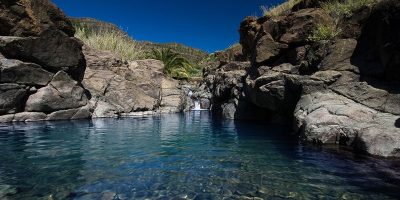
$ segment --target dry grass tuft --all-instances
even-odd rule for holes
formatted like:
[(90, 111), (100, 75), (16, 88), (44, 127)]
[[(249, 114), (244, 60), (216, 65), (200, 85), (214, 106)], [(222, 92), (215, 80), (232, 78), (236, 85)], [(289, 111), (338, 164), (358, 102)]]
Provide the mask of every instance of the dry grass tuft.
[(87, 28), (78, 26), (74, 28), (76, 28), (76, 32), (75, 36), (84, 42), (88, 47), (99, 50), (104, 50), (109, 51), (119, 56), (124, 60), (130, 61), (133, 60), (137, 60), (145, 58), (145, 53), (142, 49), (140, 44), (139, 44), (128, 36), (116, 31), (108, 29), (93, 31)]
[(302, 1), (300, 0), (287, 0), (286, 2), (276, 6), (267, 7), (265, 6), (261, 6), (261, 9), (264, 15), (264, 16), (275, 17), (276, 17), (289, 12), (293, 7), (295, 5)]

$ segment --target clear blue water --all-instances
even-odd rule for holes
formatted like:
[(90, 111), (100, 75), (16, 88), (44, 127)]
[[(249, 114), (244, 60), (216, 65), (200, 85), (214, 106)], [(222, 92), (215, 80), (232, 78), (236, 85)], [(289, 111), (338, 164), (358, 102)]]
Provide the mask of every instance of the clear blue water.
[(288, 136), (289, 131), (283, 128), (247, 122), (224, 121), (212, 118), (208, 112), (191, 112), (191, 113), (132, 119), (105, 119), (89, 121), (66, 121), (0, 125), (0, 199), (194, 199), (398, 199), (400, 195), (400, 167), (399, 162), (339, 154), (335, 151), (320, 149), (300, 144)]

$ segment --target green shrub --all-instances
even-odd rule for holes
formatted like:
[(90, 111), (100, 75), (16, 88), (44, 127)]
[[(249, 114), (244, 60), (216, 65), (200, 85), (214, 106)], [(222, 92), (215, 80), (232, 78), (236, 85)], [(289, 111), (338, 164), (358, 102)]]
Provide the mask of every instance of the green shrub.
[(364, 6), (367, 6), (377, 2), (375, 1), (377, 0), (331, 0), (333, 1), (329, 1), (322, 4), (322, 8), (327, 12), (331, 14), (334, 17), (343, 17), (343, 16), (347, 17), (351, 16), (352, 12)]
[(341, 32), (341, 29), (338, 28), (334, 25), (319, 24), (316, 28), (308, 38), (309, 41), (318, 42), (316, 41), (328, 40), (332, 40), (336, 38)]
[(285, 13), (286, 13), (292, 9), (294, 5), (295, 5), (302, 1), (300, 0), (287, 0), (287, 1), (279, 5), (275, 6), (268, 7), (264, 6), (261, 6), (261, 10), (262, 10), (264, 16), (268, 16), (273, 17), (279, 16)]
[(144, 52), (139, 44), (128, 36), (116, 31), (104, 29), (104, 30), (93, 31), (83, 26), (79, 26), (75, 26), (76, 31), (75, 36), (84, 42), (88, 47), (98, 50), (104, 50), (109, 51), (119, 56), (124, 60), (134, 60), (143, 59), (145, 56)]
[(183, 57), (178, 53), (175, 52), (170, 49), (153, 49), (149, 55), (146, 57), (149, 58), (159, 60), (163, 62), (164, 64), (164, 73), (175, 79), (188, 79), (198, 74), (201, 70), (194, 67), (193, 66), (187, 59)]

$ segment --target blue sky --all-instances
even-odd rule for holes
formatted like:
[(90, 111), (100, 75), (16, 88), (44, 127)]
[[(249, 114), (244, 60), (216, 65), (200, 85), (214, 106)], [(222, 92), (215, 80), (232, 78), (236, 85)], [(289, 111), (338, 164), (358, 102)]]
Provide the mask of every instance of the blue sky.
[(239, 37), (238, 30), (240, 22), (245, 16), (254, 15), (261, 16), (260, 5), (268, 6), (278, 4), (284, 0), (52, 0), (59, 7), (68, 15), (74, 17), (90, 17), (114, 23), (129, 33), (134, 39), (151, 41), (161, 43), (172, 42), (176, 42), (211, 52), (224, 49), (233, 44), (239, 41)]

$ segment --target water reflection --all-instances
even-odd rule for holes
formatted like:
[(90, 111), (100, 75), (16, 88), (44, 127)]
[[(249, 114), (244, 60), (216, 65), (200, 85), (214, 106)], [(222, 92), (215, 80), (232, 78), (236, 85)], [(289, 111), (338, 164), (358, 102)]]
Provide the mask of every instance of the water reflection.
[(399, 162), (355, 157), (351, 155), (336, 154), (333, 150), (320, 149), (299, 144), (290, 134), (290, 130), (284, 128), (255, 123), (213, 119), (209, 112), (191, 112), (186, 114), (166, 115), (132, 119), (100, 119), (91, 121), (51, 122), (5, 125), (0, 125), (0, 161), (0, 198), (21, 199), (47, 199), (51, 196), (55, 199), (146, 199), (169, 199), (174, 198), (221, 199), (225, 197), (236, 199), (248, 197), (273, 198), (316, 199), (399, 199)]

